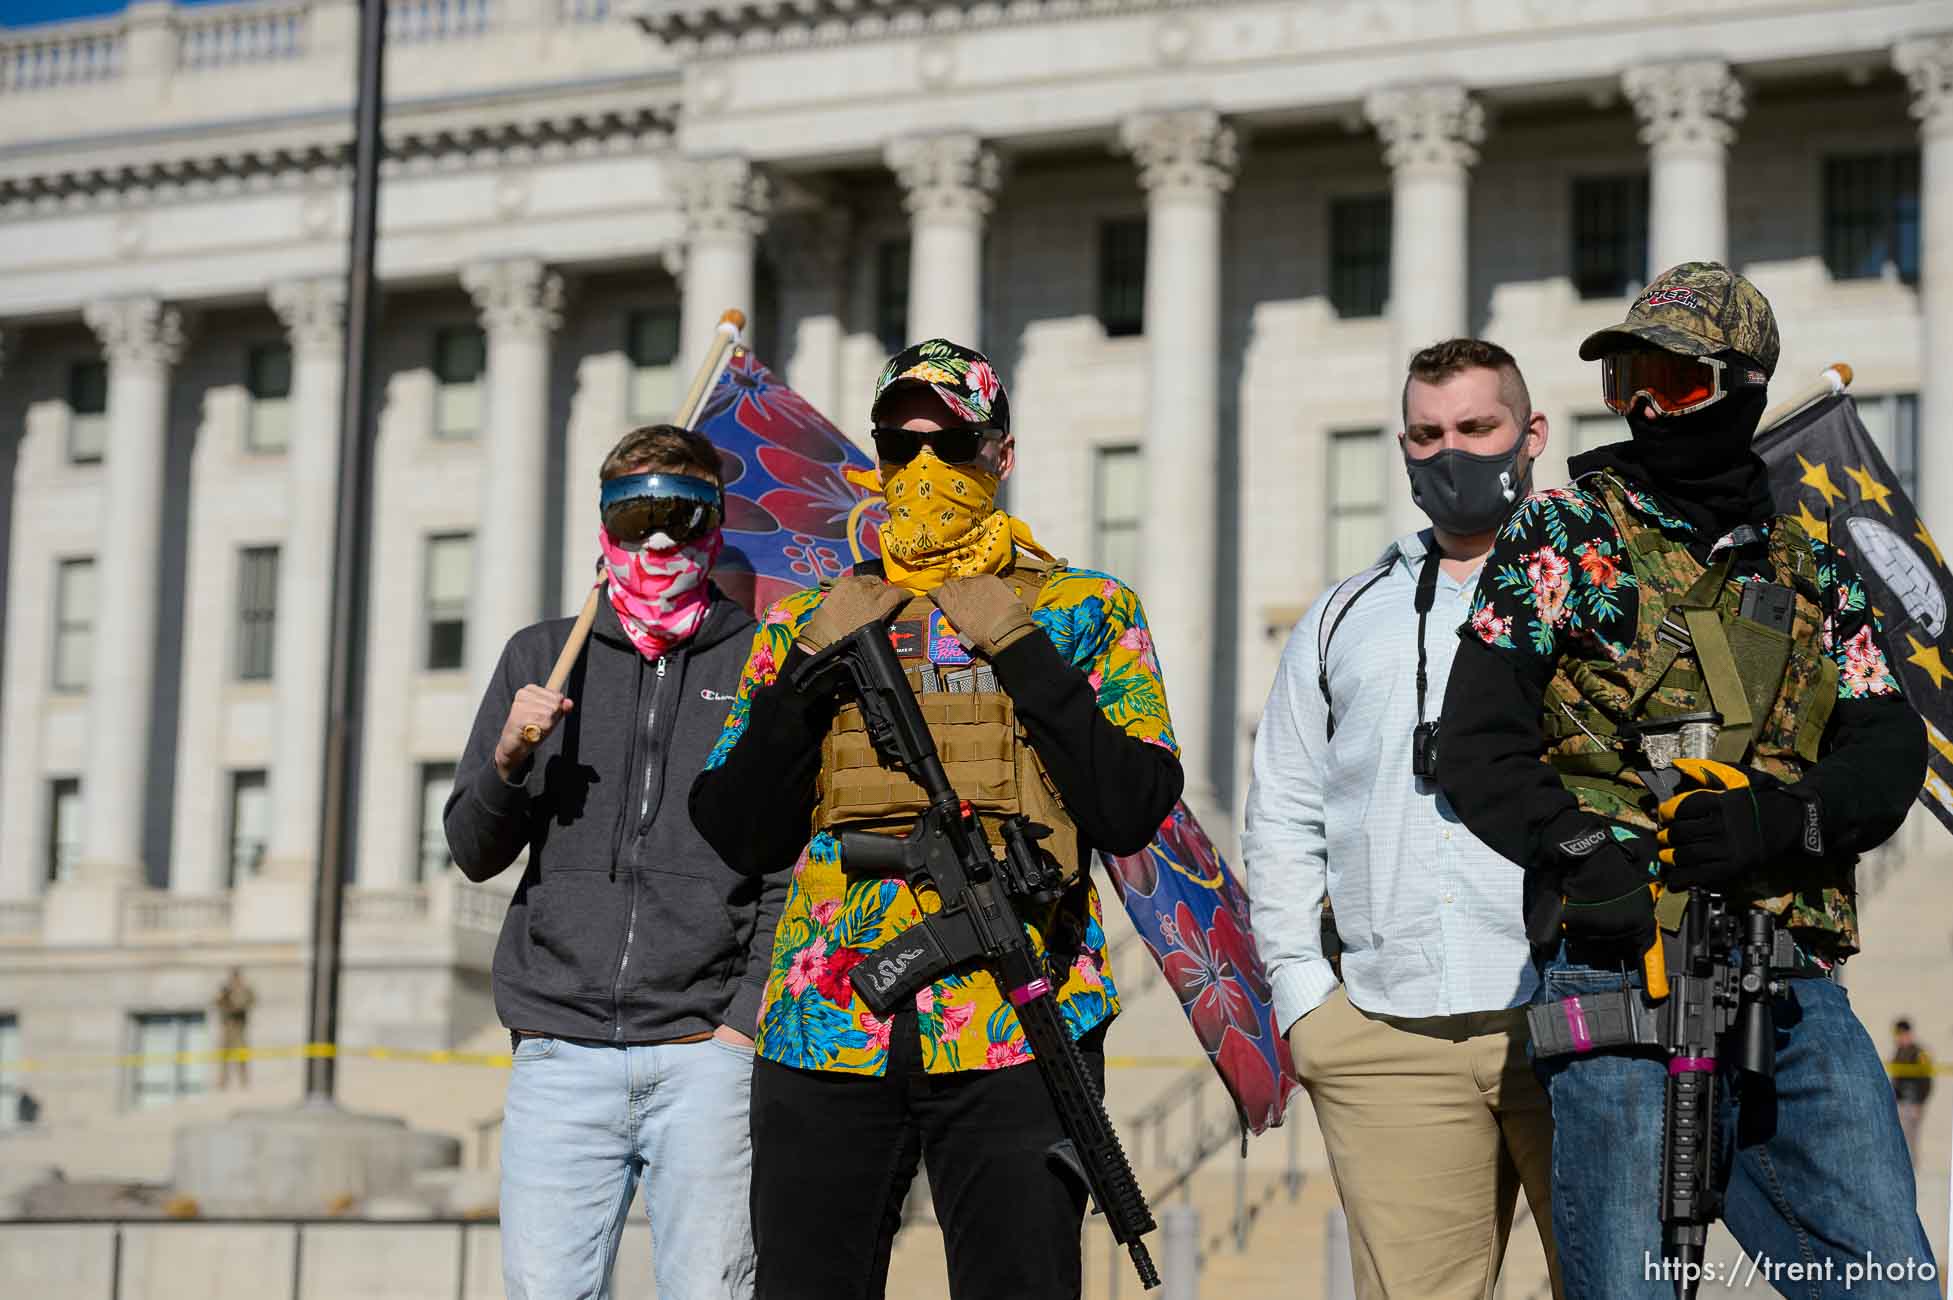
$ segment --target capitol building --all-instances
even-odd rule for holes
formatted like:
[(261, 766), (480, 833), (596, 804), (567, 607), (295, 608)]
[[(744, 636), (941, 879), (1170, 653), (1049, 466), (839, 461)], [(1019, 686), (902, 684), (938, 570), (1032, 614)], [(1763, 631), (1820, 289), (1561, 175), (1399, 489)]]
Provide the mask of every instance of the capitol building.
[[(1567, 456), (1622, 436), (1577, 341), (1619, 317), (1652, 270), (1689, 258), (1728, 260), (1768, 294), (1783, 326), (1782, 395), (1848, 360), (1861, 414), (1929, 524), (1953, 532), (1953, 19), (1944, 0), (606, 0), (602, 0), (399, 0), (390, 6), (376, 357), (376, 488), (341, 1032), (350, 1046), (440, 1049), (493, 1027), (487, 963), (513, 877), (473, 886), (450, 867), (438, 817), (485, 678), (511, 631), (578, 604), (595, 556), (596, 465), (622, 430), (669, 416), (723, 309), (743, 308), (756, 354), (850, 435), (866, 441), (872, 379), (903, 342), (939, 333), (983, 347), (1009, 384), (1019, 459), (1007, 502), (1054, 552), (1134, 584), (1155, 628), (1194, 807), (1232, 844), (1253, 730), (1287, 633), (1314, 596), (1418, 522), (1394, 444), (1404, 360), (1427, 342), (1474, 332), (1513, 351), (1552, 430), (1539, 482), (1562, 481)], [(112, 18), (0, 31), (0, 1088), (0, 1126), (31, 1086), (41, 1124), (163, 1104), (214, 1085), (214, 1070), (157, 1057), (215, 1045), (211, 996), (234, 964), (259, 991), (253, 1041), (299, 1044), (318, 832), (358, 5), (352, 0), (139, 1)], [(1948, 844), (1927, 817), (1864, 868), (1867, 955), (1852, 967), (1854, 998), (1881, 1045), (1891, 1015), (1912, 1013), (1927, 1043), (1951, 1051)], [(145, 1057), (38, 1086), (10, 1060)]]

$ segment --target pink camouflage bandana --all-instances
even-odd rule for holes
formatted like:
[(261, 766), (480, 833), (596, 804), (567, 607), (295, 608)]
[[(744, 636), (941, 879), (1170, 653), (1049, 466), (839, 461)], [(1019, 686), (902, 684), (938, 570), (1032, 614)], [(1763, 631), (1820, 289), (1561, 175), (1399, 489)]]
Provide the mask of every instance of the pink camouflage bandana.
[(616, 545), (605, 529), (599, 528), (599, 541), (609, 575), (608, 596), (627, 637), (646, 659), (656, 659), (694, 635), (709, 609), (711, 590), (706, 578), (723, 548), (723, 535), (718, 529), (686, 546), (654, 548), (648, 543), (640, 550), (630, 551)]

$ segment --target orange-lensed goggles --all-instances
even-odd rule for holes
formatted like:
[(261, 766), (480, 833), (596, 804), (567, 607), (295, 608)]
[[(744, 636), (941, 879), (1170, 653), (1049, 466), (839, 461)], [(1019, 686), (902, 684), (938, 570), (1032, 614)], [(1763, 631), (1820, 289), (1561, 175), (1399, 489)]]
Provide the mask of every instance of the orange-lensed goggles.
[(1725, 361), (1712, 357), (1692, 357), (1654, 350), (1636, 350), (1608, 354), (1602, 358), (1603, 401), (1613, 412), (1627, 414), (1639, 398), (1646, 398), (1658, 414), (1672, 416), (1690, 413), (1710, 406), (1731, 392), (1732, 382), (1744, 382), (1750, 377), (1746, 370), (1732, 376)]

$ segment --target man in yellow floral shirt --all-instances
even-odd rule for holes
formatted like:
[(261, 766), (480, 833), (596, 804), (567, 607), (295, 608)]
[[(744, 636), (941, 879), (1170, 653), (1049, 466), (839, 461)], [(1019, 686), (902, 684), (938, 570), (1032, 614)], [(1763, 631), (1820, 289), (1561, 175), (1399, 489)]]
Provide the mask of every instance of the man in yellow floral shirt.
[(1054, 832), (1042, 846), (1070, 882), (1057, 903), (1024, 918), (1048, 965), (1066, 1023), (1103, 1088), (1103, 1034), (1118, 1008), (1089, 863), (1095, 850), (1121, 855), (1143, 847), (1173, 808), (1183, 783), (1157, 660), (1138, 597), (1115, 578), (1055, 562), (994, 499), (1015, 461), (1007, 397), (991, 363), (978, 352), (937, 338), (908, 348), (879, 377), (871, 415), (889, 521), (880, 534), (884, 557), (827, 588), (797, 592), (765, 613), (722, 736), (690, 796), (694, 824), (732, 866), (752, 874), (793, 868), (761, 1017), (753, 1089), (753, 1209), (759, 1297), (880, 1297), (903, 1197), (923, 1160), (944, 1232), (952, 1296), (1073, 1297), (1080, 1292), (1079, 1230), (1087, 1197), (1082, 1180), (1053, 1148), (1064, 1136), (1010, 1005), (984, 970), (957, 969), (885, 1021), (872, 1015), (847, 978), (866, 953), (919, 921), (918, 900), (902, 879), (850, 870), (838, 851), (840, 827), (904, 833), (924, 806), (919, 787), (878, 764), (855, 709), (796, 691), (789, 678), (795, 664), (872, 620), (884, 624), (917, 692), (951, 780), (993, 841), (1002, 818), (1025, 812)]

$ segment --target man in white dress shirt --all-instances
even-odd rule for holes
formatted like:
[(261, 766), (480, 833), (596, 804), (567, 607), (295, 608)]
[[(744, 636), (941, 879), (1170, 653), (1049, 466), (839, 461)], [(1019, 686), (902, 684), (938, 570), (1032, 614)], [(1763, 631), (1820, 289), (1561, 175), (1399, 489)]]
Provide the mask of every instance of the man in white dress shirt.
[[(1420, 351), (1410, 362), (1400, 439), (1415, 501), (1434, 526), (1395, 540), (1374, 567), (1343, 579), (1315, 603), (1290, 637), (1257, 733), (1242, 845), (1256, 942), (1271, 972), (1276, 1013), (1317, 1114), (1348, 1221), (1358, 1296), (1489, 1300), (1495, 1287), (1520, 1186), (1524, 1186), (1559, 1291), (1550, 1221), (1551, 1125), (1546, 1097), (1527, 1061), (1524, 1009), (1536, 985), (1521, 913), (1521, 869), (1479, 842), (1458, 819), (1433, 780), (1441, 703), (1457, 639), (1498, 526), (1529, 487), (1530, 466), (1546, 445), (1548, 431), (1509, 352), (1479, 339), (1453, 339)], [(1342, 946), (1341, 984), (1322, 949), (1325, 896)]]

